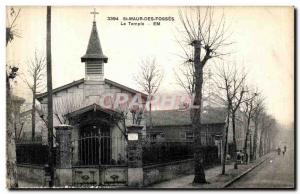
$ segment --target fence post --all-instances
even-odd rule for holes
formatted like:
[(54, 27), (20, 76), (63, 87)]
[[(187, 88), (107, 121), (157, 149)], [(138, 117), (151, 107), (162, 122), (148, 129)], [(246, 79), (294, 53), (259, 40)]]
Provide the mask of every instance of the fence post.
[(58, 187), (65, 186), (71, 186), (72, 184), (72, 156), (71, 145), (72, 147), (71, 140), (72, 126), (68, 125), (62, 125), (55, 127), (56, 131), (57, 151), (56, 161), (55, 178), (55, 186), (60, 186)]
[(144, 126), (137, 125), (127, 126), (128, 132), (128, 143), (127, 147), (128, 159), (128, 186), (131, 187), (142, 187), (143, 185), (143, 171), (142, 154), (143, 150), (142, 149), (142, 135), (141, 131), (143, 127)]

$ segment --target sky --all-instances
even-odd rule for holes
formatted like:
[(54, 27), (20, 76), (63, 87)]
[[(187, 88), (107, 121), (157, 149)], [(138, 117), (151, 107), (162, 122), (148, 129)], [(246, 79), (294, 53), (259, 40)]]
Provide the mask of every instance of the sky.
[[(267, 111), (280, 121), (283, 125), (288, 125), (294, 121), (294, 16), (292, 7), (215, 7), (216, 18), (224, 12), (226, 24), (231, 34), (230, 41), (234, 43), (228, 49), (232, 54), (223, 59), (226, 64), (234, 61), (246, 69), (248, 73), (248, 82), (260, 89), (265, 97)], [(108, 58), (108, 62), (104, 68), (105, 77), (121, 84), (137, 89), (133, 76), (137, 71), (141, 59), (148, 57), (155, 57), (159, 65), (163, 68), (165, 75), (163, 82), (160, 88), (160, 92), (175, 93), (184, 92), (176, 82), (174, 73), (183, 60), (177, 55), (183, 53), (175, 39), (182, 39), (181, 26), (178, 16), (178, 7), (119, 7), (105, 6), (103, 7), (95, 7), (99, 13), (96, 17), (97, 26), (103, 52)], [(52, 7), (52, 58), (53, 84), (54, 88), (84, 77), (84, 64), (79, 59), (85, 54), (92, 26), (93, 17), (90, 13), (94, 7)], [(20, 38), (16, 38), (7, 48), (7, 64), (19, 64), (20, 72), (25, 72), (28, 64), (28, 60), (34, 56), (34, 50), (44, 55), (46, 42), (46, 7), (21, 7), (21, 12), (16, 24)], [(123, 17), (174, 17), (174, 21), (161, 21), (158, 27), (149, 22), (145, 22), (144, 26), (121, 25)], [(14, 87), (15, 94), (25, 97), (30, 103), (30, 92), (22, 80), (18, 79)], [(210, 61), (206, 67), (213, 67), (219, 63)], [(108, 20), (108, 17), (118, 17), (118, 21)]]

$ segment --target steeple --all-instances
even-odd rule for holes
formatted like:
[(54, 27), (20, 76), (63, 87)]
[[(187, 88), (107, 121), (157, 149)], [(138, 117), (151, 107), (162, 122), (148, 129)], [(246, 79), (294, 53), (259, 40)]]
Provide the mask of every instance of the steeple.
[(104, 63), (107, 63), (108, 59), (103, 53), (101, 46), (100, 41), (98, 34), (95, 18), (95, 14), (99, 13), (94, 10), (95, 11), (90, 13), (94, 14), (94, 19), (92, 29), (89, 40), (87, 50), (85, 55), (81, 57), (81, 62), (85, 62), (85, 79), (88, 80), (92, 80), (101, 81), (103, 80), (104, 72)]

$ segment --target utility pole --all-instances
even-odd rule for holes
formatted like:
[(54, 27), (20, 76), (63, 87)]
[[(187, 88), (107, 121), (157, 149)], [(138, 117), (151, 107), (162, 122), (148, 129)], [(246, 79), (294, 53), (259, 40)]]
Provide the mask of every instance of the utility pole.
[(54, 181), (54, 170), (53, 149), (53, 109), (52, 88), (52, 70), (51, 65), (52, 67), (51, 52), (51, 6), (47, 6), (47, 37), (46, 41), (47, 63), (47, 89), (48, 109), (48, 136), (49, 156), (48, 160), (49, 162), (48, 167), (49, 167), (48, 171), (50, 180), (49, 181), (49, 187), (53, 187)]

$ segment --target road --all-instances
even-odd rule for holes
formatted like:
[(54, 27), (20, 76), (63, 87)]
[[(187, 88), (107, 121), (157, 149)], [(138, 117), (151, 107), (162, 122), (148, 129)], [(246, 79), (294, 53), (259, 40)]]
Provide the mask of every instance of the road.
[(292, 150), (287, 150), (287, 152), (283, 157), (282, 153), (281, 155), (274, 154), (273, 157), (266, 161), (261, 165), (257, 167), (253, 170), (231, 185), (227, 188), (294, 188), (294, 150), (290, 149)]

